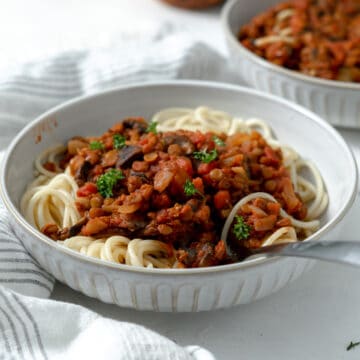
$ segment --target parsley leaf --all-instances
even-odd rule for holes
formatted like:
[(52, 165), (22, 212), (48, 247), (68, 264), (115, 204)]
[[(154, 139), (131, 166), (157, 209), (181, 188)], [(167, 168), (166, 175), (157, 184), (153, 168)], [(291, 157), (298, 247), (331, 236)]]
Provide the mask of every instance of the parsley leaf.
[(251, 228), (252, 227), (245, 223), (244, 219), (242, 216), (236, 215), (235, 218), (236, 222), (233, 229), (233, 233), (235, 234), (236, 238), (240, 240), (245, 239), (246, 239), (249, 237), (251, 229)]
[(99, 177), (96, 184), (99, 192), (103, 197), (112, 197), (113, 195), (113, 188), (119, 180), (124, 179), (124, 176), (121, 170), (113, 169), (111, 169)]
[(213, 151), (212, 149), (209, 153), (205, 150), (197, 151), (193, 153), (194, 158), (198, 160), (200, 160), (205, 163), (209, 163), (216, 159), (218, 155), (217, 151), (215, 148)]
[(202, 196), (204, 199), (204, 196), (194, 185), (191, 180), (187, 179), (185, 182), (184, 187), (184, 192), (186, 196), (192, 196), (198, 194)]
[(360, 345), (360, 342), (354, 342), (353, 344), (352, 340), (348, 346), (347, 346), (346, 350), (348, 351), (354, 348), (359, 345)]
[(157, 130), (156, 128), (158, 124), (157, 122), (150, 122), (148, 128), (146, 130), (147, 133), (151, 132), (155, 134), (157, 134)]
[(104, 144), (102, 142), (98, 141), (93, 141), (92, 143), (91, 141), (89, 145), (91, 150), (103, 150), (104, 148)]
[(125, 140), (126, 140), (124, 136), (118, 134), (114, 134), (113, 137), (113, 147), (118, 150), (124, 147), (126, 144), (125, 145)]
[(214, 134), (213, 138), (212, 138), (216, 145), (221, 146), (225, 146), (225, 142), (217, 136), (215, 135)]

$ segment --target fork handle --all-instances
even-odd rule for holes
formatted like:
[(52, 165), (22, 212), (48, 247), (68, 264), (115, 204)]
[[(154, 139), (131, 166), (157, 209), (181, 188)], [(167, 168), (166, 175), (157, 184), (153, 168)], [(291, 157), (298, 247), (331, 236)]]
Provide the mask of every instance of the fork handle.
[(252, 254), (262, 254), (267, 257), (282, 256), (298, 257), (309, 258), (326, 261), (333, 262), (355, 266), (360, 266), (360, 242), (350, 241), (341, 241), (337, 240), (327, 241), (315, 240), (317, 241), (301, 242), (297, 242), (284, 244), (280, 244), (267, 246), (254, 250)]

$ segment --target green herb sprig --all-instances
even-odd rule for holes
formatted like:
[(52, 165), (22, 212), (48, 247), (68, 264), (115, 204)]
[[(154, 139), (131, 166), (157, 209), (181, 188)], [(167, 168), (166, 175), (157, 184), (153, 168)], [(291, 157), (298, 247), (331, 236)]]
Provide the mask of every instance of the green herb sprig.
[(119, 134), (114, 134), (113, 137), (113, 147), (118, 150), (119, 150), (125, 146), (126, 144), (126, 140), (124, 136)]
[(360, 342), (353, 342), (351, 341), (347, 347), (346, 350), (348, 351), (360, 345)]
[(146, 130), (147, 133), (153, 132), (151, 133), (157, 134), (157, 127), (158, 123), (156, 122), (152, 122), (154, 121), (150, 122), (148, 128)]
[(93, 141), (92, 143), (91, 141), (89, 145), (91, 150), (103, 150), (104, 148), (104, 144), (102, 142), (98, 141)]
[(198, 194), (202, 197), (204, 198), (205, 197), (195, 186), (192, 182), (192, 181), (188, 179), (185, 181), (184, 188), (184, 192), (186, 196), (192, 196)]
[(238, 215), (236, 215), (235, 218), (235, 224), (233, 228), (233, 232), (235, 235), (237, 239), (241, 240), (246, 239), (249, 237), (251, 229), (251, 226), (250, 226), (245, 222), (243, 217)]
[(113, 189), (117, 182), (120, 180), (125, 178), (121, 170), (113, 169), (111, 169), (99, 177), (96, 184), (99, 192), (104, 198), (111, 197), (113, 196)]
[(215, 149), (208, 152), (205, 150), (204, 150), (193, 152), (193, 155), (195, 159), (200, 160), (205, 163), (209, 163), (215, 160), (218, 156), (217, 150)]
[(212, 138), (216, 145), (221, 146), (225, 146), (225, 142), (217, 136), (215, 135), (214, 134), (213, 138)]

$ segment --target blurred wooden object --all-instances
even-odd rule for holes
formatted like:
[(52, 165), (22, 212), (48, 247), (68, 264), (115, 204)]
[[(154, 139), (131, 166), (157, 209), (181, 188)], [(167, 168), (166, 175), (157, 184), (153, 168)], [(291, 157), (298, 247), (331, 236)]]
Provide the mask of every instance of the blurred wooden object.
[(201, 9), (216, 5), (217, 5), (223, 2), (225, 0), (163, 0), (163, 1), (168, 3), (171, 5), (183, 8), (192, 9)]

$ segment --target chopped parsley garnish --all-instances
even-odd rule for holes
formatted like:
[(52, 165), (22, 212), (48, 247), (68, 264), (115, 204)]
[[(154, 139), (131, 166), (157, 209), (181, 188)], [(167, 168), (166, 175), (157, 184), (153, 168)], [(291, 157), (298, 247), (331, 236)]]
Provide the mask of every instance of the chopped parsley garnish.
[(96, 184), (99, 192), (104, 198), (111, 197), (113, 196), (113, 189), (116, 184), (119, 180), (124, 179), (124, 176), (121, 170), (114, 169), (110, 169), (110, 170), (99, 177)]
[(91, 141), (89, 145), (91, 150), (103, 150), (104, 148), (104, 144), (102, 142), (98, 141), (93, 141), (92, 143)]
[(157, 122), (150, 122), (148, 128), (146, 130), (147, 133), (153, 132), (151, 133), (157, 134), (157, 128), (156, 128), (158, 124)]
[(184, 185), (184, 192), (186, 196), (192, 196), (198, 194), (202, 196), (204, 199), (204, 196), (195, 186), (192, 182), (191, 180), (187, 179)]
[(213, 137), (213, 141), (214, 141), (216, 145), (221, 146), (225, 146), (225, 142), (221, 139), (218, 137), (214, 135)]
[(244, 219), (242, 216), (236, 215), (235, 218), (236, 221), (233, 229), (233, 233), (234, 233), (237, 239), (241, 240), (246, 239), (249, 237), (251, 229), (251, 228), (252, 227), (245, 223)]
[(125, 146), (126, 145), (125, 142), (126, 140), (124, 136), (118, 134), (114, 134), (113, 137), (113, 147), (118, 150), (119, 150)]
[(216, 159), (218, 155), (217, 150), (215, 149), (208, 152), (205, 150), (197, 151), (193, 153), (194, 158), (198, 160), (200, 160), (205, 163), (209, 163)]
[(354, 348), (359, 345), (360, 345), (360, 342), (352, 342), (352, 340), (348, 346), (347, 346), (346, 350), (348, 351)]

